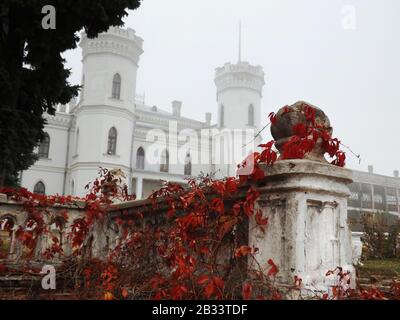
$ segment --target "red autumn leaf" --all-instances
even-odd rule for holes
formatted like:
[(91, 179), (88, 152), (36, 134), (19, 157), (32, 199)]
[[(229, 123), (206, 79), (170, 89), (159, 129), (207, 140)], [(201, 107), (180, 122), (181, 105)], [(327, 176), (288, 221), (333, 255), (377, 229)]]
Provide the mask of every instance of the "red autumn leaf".
[(300, 137), (306, 137), (308, 134), (306, 126), (302, 123), (299, 123), (293, 126), (293, 130), (294, 134)]
[(271, 112), (268, 117), (272, 125), (275, 125), (277, 122), (277, 115), (273, 112)]
[(198, 284), (201, 285), (202, 285), (208, 282), (209, 280), (209, 276), (205, 275), (201, 276), (200, 276), (197, 281)]
[(266, 149), (261, 153), (260, 158), (260, 162), (265, 163), (270, 166), (271, 166), (276, 162), (277, 158), (278, 157), (276, 152), (272, 150), (268, 149)]
[(243, 245), (239, 248), (235, 250), (235, 257), (240, 258), (238, 257), (243, 257), (253, 253), (253, 249), (251, 247)]
[(251, 175), (251, 180), (256, 181), (257, 181), (261, 180), (265, 178), (265, 174), (263, 170), (256, 165), (255, 164), (254, 169)]
[(263, 226), (267, 225), (268, 223), (268, 218), (263, 218), (262, 213), (262, 211), (260, 210), (258, 210), (255, 216), (256, 221), (258, 225)]
[(340, 148), (340, 141), (336, 138), (332, 138), (327, 141), (324, 146), (325, 147), (325, 151), (331, 156), (329, 157), (333, 157), (336, 155)]
[(183, 298), (185, 293), (188, 291), (186, 287), (181, 285), (178, 285), (173, 288), (172, 288), (171, 292), (171, 296), (173, 300), (178, 300)]
[(243, 285), (242, 294), (244, 300), (249, 300), (251, 296), (252, 292), (252, 285), (250, 283), (246, 283)]
[(285, 106), (284, 108), (283, 115), (284, 115), (291, 112), (291, 108), (290, 110), (289, 106)]
[(200, 248), (200, 252), (203, 254), (210, 254), (210, 249), (206, 246), (204, 246)]
[(205, 293), (206, 298), (210, 298), (213, 295), (214, 291), (214, 282), (212, 281), (205, 287), (204, 291), (204, 295)]
[(214, 277), (213, 280), (216, 287), (221, 290), (224, 288), (224, 280), (222, 278), (218, 277)]
[(340, 167), (344, 167), (345, 165), (346, 156), (344, 152), (340, 151), (339, 150), (336, 154), (336, 158), (333, 162), (332, 160), (332, 164)]
[(155, 277), (150, 280), (150, 284), (153, 289), (155, 290), (157, 289), (165, 282), (164, 279), (161, 278), (157, 276)]
[(236, 179), (232, 177), (229, 178), (228, 177), (225, 183), (226, 188), (225, 189), (228, 194), (232, 194), (237, 192), (238, 188), (238, 184)]
[(246, 201), (249, 202), (254, 202), (260, 195), (260, 194), (255, 188), (251, 187), (248, 191), (246, 195)]
[(239, 216), (241, 209), (241, 203), (236, 203), (234, 204), (232, 209), (235, 216)]
[(224, 212), (224, 203), (221, 198), (214, 198), (211, 203), (211, 206), (212, 210), (222, 215)]
[(306, 119), (309, 123), (310, 121), (315, 127), (315, 120), (316, 112), (315, 108), (312, 107), (306, 104), (303, 104), (303, 111), (306, 117)]
[(127, 290), (128, 289), (123, 288), (121, 294), (124, 299), (126, 299), (127, 298), (129, 294)]
[(248, 181), (249, 177), (248, 175), (239, 175), (239, 180), (240, 184), (244, 184)]
[(278, 272), (279, 271), (277, 266), (275, 264), (272, 259), (269, 259), (268, 262), (269, 265), (271, 266), (268, 272), (268, 276), (275, 277)]
[(224, 183), (221, 181), (214, 181), (212, 187), (216, 192), (217, 193), (221, 195), (224, 195), (226, 187)]
[(276, 141), (272, 140), (265, 144), (260, 144), (259, 147), (266, 149), (271, 149), (273, 146), (275, 142)]
[(218, 230), (218, 235), (219, 239), (223, 239), (225, 236), (225, 235), (229, 233), (233, 230), (237, 223), (237, 219), (235, 216), (234, 218), (226, 217), (227, 220), (223, 222), (219, 229)]

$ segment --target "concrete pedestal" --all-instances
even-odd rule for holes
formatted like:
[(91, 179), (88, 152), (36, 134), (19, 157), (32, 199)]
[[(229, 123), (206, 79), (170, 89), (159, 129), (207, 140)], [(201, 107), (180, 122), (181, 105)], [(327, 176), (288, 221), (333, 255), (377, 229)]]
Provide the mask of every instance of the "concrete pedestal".
[(293, 285), (295, 276), (302, 278), (305, 290), (328, 292), (331, 285), (337, 284), (337, 278), (333, 276), (327, 277), (326, 272), (339, 266), (352, 273), (352, 285), (355, 285), (355, 275), (352, 259), (351, 233), (347, 221), (347, 199), (350, 193), (348, 187), (352, 180), (352, 174), (350, 170), (331, 165), (325, 162), (306, 160), (285, 160), (276, 162), (274, 167), (264, 167), (267, 177), (265, 182), (259, 189), (261, 195), (257, 203), (258, 207), (262, 209), (263, 215), (269, 219), (265, 234), (255, 226), (254, 220), (250, 226), (250, 245), (259, 248), (260, 252), (256, 256), (258, 262), (268, 270), (267, 259), (272, 259), (279, 268), (277, 279), (278, 283)]

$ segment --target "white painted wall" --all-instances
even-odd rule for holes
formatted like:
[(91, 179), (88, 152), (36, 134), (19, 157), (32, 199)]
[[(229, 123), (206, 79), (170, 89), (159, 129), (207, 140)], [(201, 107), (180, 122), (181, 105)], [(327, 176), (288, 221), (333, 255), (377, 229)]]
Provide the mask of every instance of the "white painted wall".
[[(68, 129), (65, 125), (65, 122), (61, 122), (57, 125), (53, 117), (49, 116), (48, 120), (50, 124), (45, 127), (45, 132), (49, 134), (50, 138), (49, 153), (48, 159), (40, 159), (28, 170), (21, 173), (21, 185), (27, 188), (28, 190), (33, 191), (35, 185), (38, 181), (42, 181), (46, 187), (46, 194), (63, 194), (63, 189), (64, 175), (66, 162)], [(69, 117), (64, 115), (59, 115), (60, 120), (69, 121)]]
[[(210, 121), (205, 123), (181, 117), (175, 106), (175, 113), (162, 110), (152, 111), (152, 108), (135, 102), (137, 73), (143, 40), (131, 29), (110, 28), (109, 32), (101, 34), (97, 39), (88, 39), (84, 34), (81, 44), (83, 55), (83, 92), (78, 106), (66, 109), (71, 113), (58, 113), (46, 127), (51, 139), (49, 160), (40, 160), (28, 170), (22, 173), (22, 185), (32, 190), (35, 183), (40, 180), (44, 182), (47, 194), (62, 193), (84, 196), (86, 192), (84, 188), (87, 183), (93, 181), (98, 175), (98, 167), (119, 168), (126, 174), (127, 185), (131, 188), (132, 178), (139, 178), (135, 181), (157, 181), (161, 179), (185, 183), (184, 166), (185, 153), (189, 150), (192, 157), (192, 176), (218, 171), (217, 178), (236, 174), (236, 162), (230, 166), (214, 166), (212, 162), (213, 154), (213, 143), (208, 137), (200, 136), (200, 129), (210, 129)], [(262, 68), (250, 66), (247, 62), (236, 65), (227, 64), (218, 72), (223, 74), (223, 81), (217, 81), (217, 108), (223, 103), (225, 107), (225, 127), (229, 128), (248, 129), (248, 107), (251, 103), (254, 107), (255, 127), (259, 126), (260, 120), (261, 89), (264, 82)], [(166, 145), (170, 154), (169, 173), (160, 173), (160, 153), (153, 163), (149, 160), (152, 141), (146, 141), (146, 135), (150, 130), (159, 129), (167, 133), (171, 121), (176, 121), (178, 133), (189, 129), (196, 134), (197, 139), (186, 141), (172, 141)], [(118, 135), (116, 155), (107, 155), (108, 133), (111, 127), (116, 127)], [(136, 152), (141, 145), (146, 151), (145, 170), (136, 170)], [(113, 76), (117, 73), (121, 76), (121, 99), (112, 99)], [(247, 78), (231, 81), (233, 76), (237, 76), (237, 67), (245, 72)], [(174, 155), (170, 145), (178, 146), (178, 154)], [(140, 189), (149, 189), (141, 184)]]

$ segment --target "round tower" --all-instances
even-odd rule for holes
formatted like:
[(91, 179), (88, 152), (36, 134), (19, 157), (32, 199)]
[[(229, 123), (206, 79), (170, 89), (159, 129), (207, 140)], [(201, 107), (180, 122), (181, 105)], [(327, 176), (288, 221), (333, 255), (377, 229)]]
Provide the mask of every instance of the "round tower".
[(239, 53), (239, 62), (236, 64), (227, 63), (222, 67), (216, 69), (215, 82), (217, 89), (218, 115), (218, 125), (219, 132), (214, 138), (213, 162), (216, 176), (220, 178), (227, 176), (236, 176), (237, 166), (248, 154), (254, 151), (260, 142), (260, 137), (255, 138), (260, 129), (261, 117), (261, 108), (262, 90), (265, 83), (263, 70), (261, 66), (253, 66), (246, 62), (241, 62)]
[(265, 83), (264, 78), (264, 72), (262, 66), (253, 66), (246, 62), (239, 61), (237, 64), (226, 63), (224, 66), (216, 69), (215, 82), (217, 89), (218, 115), (218, 125), (220, 128), (241, 129), (248, 129), (250, 128), (259, 129), (261, 121), (261, 108), (262, 90)]
[(131, 149), (135, 119), (135, 107), (136, 82), (139, 58), (143, 52), (142, 48), (143, 40), (135, 34), (133, 29), (123, 29), (112, 27), (107, 32), (99, 34), (97, 38), (90, 39), (83, 33), (81, 42), (83, 67), (81, 99), (78, 107), (73, 110), (76, 117), (70, 141), (69, 184), (66, 189), (77, 195), (83, 195), (85, 185), (96, 177), (99, 167), (122, 169), (129, 181), (131, 157)]
[(81, 104), (86, 105), (109, 105), (123, 107), (133, 111), (136, 89), (136, 82), (139, 59), (143, 51), (142, 46), (144, 40), (137, 36), (134, 30), (130, 28), (126, 29), (111, 27), (107, 32), (99, 34), (97, 38), (89, 39), (84, 32), (82, 38), (80, 45), (82, 49), (82, 61), (83, 65), (82, 78), (82, 87)]

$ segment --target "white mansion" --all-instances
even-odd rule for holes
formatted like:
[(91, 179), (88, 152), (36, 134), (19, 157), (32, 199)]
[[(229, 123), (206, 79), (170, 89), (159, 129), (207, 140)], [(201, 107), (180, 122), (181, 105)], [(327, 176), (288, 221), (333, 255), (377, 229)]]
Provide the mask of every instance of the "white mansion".
[[(213, 173), (217, 176), (235, 175), (236, 164), (248, 154), (259, 141), (254, 141), (254, 133), (259, 130), (260, 124), (262, 89), (265, 83), (263, 69), (259, 66), (253, 66), (239, 59), (237, 64), (226, 63), (223, 67), (216, 69), (215, 82), (217, 89), (218, 124), (211, 124), (211, 113), (206, 113), (204, 122), (182, 117), (181, 112), (182, 102), (172, 101), (172, 112), (165, 111), (155, 106), (146, 105), (143, 98), (138, 98), (136, 91), (136, 81), (143, 41), (132, 28), (124, 29), (111, 27), (108, 32), (100, 34), (97, 39), (89, 39), (83, 33), (81, 44), (83, 57), (82, 88), (79, 103), (75, 100), (66, 105), (58, 106), (55, 116), (45, 115), (48, 123), (45, 127), (46, 137), (41, 143), (38, 149), (40, 159), (28, 170), (21, 172), (21, 185), (34, 192), (50, 194), (69, 194), (83, 196), (85, 192), (84, 188), (87, 183), (93, 181), (98, 174), (99, 167), (120, 169), (124, 172), (129, 189), (136, 193), (138, 199), (145, 197), (161, 186), (163, 180), (185, 183), (187, 178), (204, 173)], [(243, 153), (237, 156), (232, 155), (234, 142)]]

